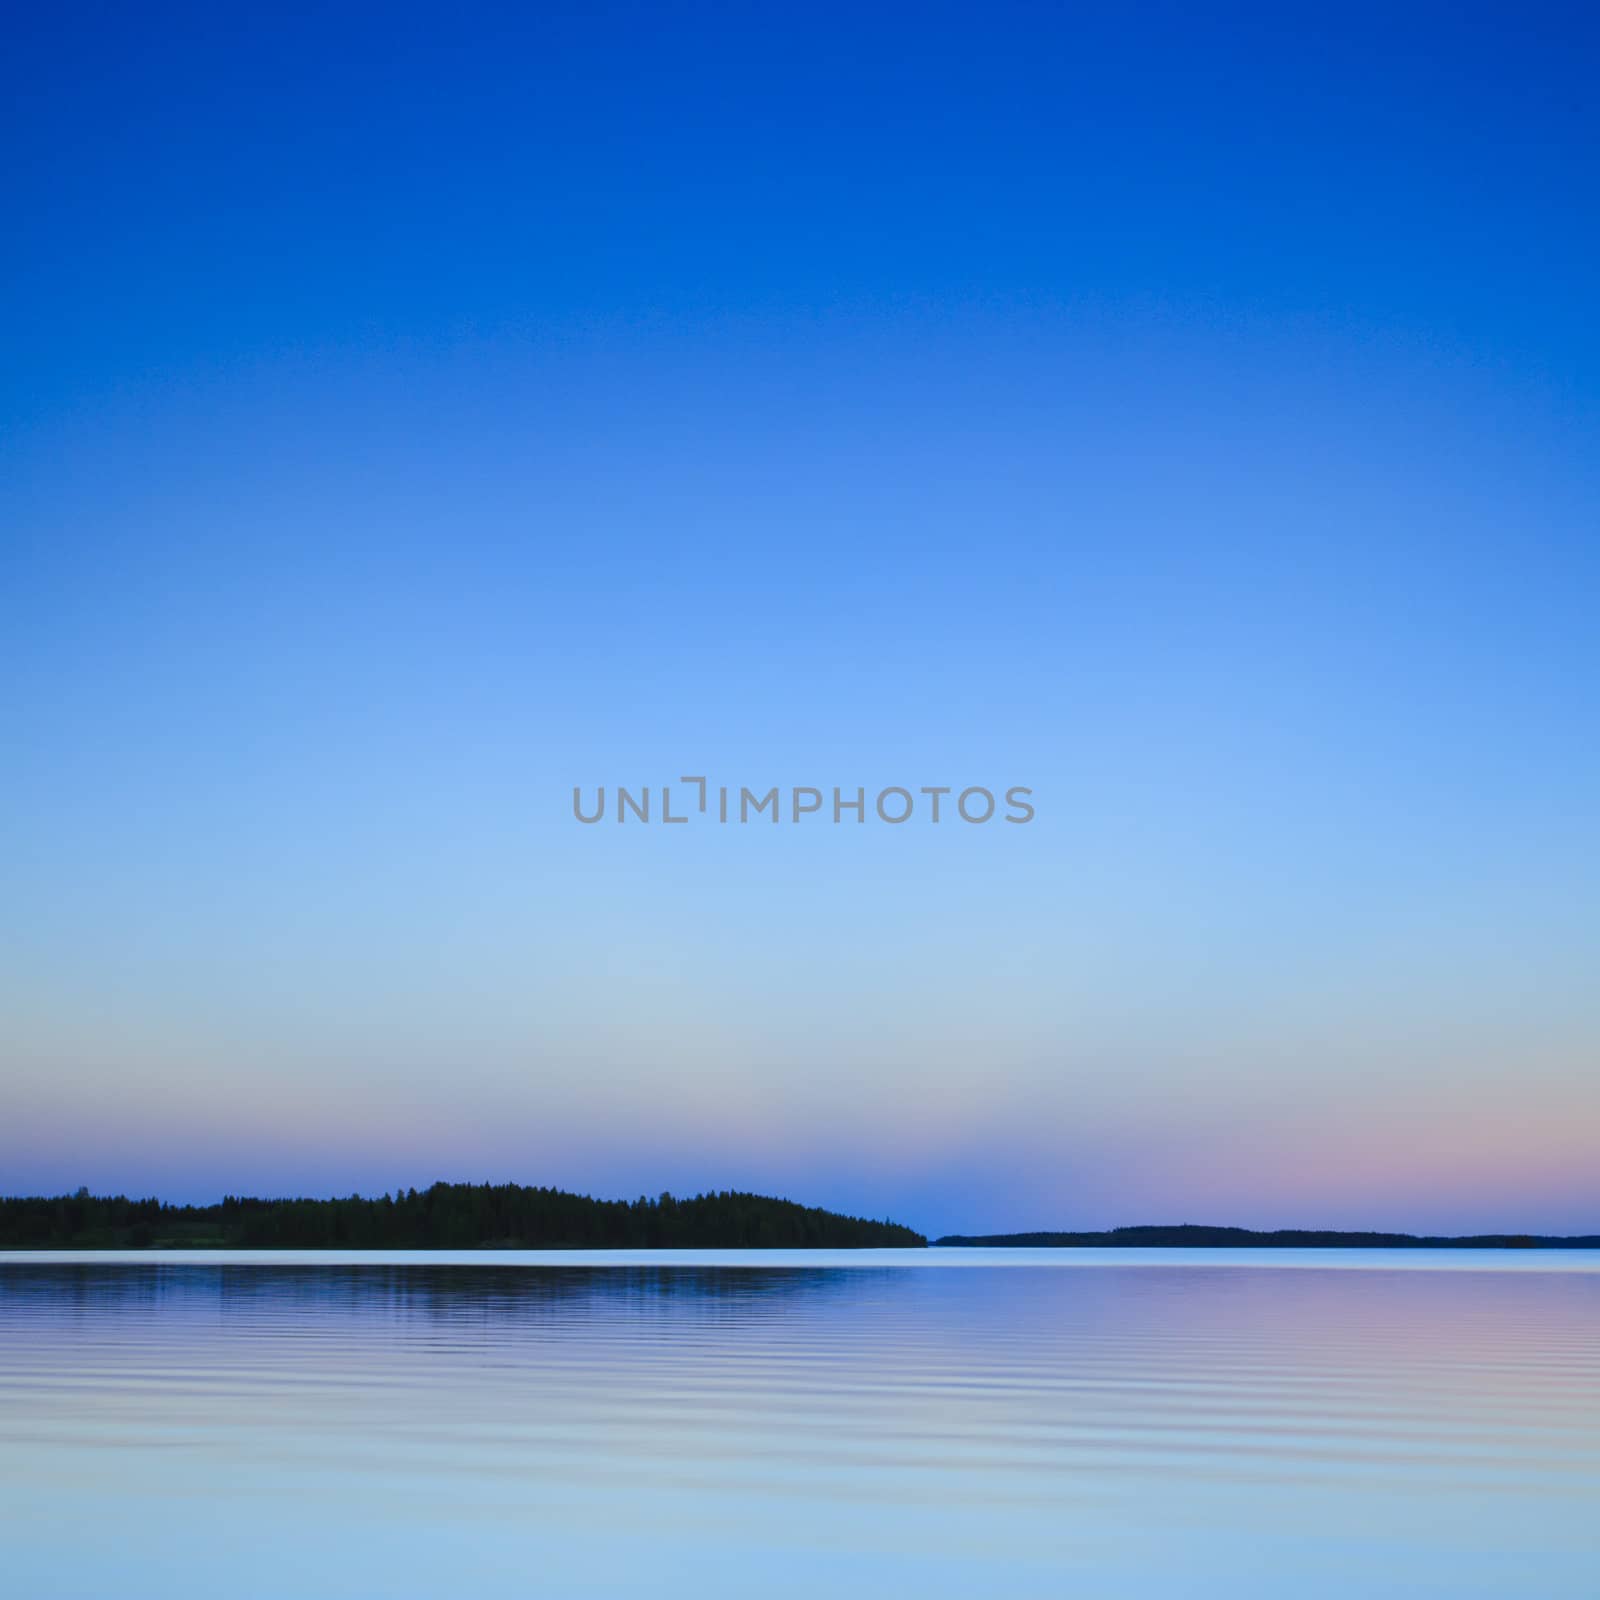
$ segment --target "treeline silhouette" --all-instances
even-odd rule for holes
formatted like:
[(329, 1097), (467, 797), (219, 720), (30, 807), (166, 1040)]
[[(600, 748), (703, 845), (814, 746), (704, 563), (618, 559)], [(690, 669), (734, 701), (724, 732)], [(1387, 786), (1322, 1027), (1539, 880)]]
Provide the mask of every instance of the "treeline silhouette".
[(1537, 1236), (1522, 1234), (1500, 1234), (1465, 1236), (1417, 1236), (1401, 1233), (1324, 1230), (1285, 1230), (1259, 1231), (1233, 1227), (1177, 1225), (1173, 1226), (1132, 1226), (1097, 1232), (1040, 1232), (979, 1236), (948, 1235), (934, 1241), (938, 1246), (1007, 1247), (1134, 1247), (1198, 1248), (1221, 1247), (1305, 1248), (1600, 1248), (1600, 1236)]
[(668, 1194), (629, 1202), (598, 1200), (549, 1188), (439, 1183), (373, 1198), (261, 1199), (232, 1197), (208, 1206), (171, 1205), (156, 1199), (93, 1196), (85, 1188), (70, 1196), (0, 1198), (0, 1248), (60, 1249), (223, 1248), (471, 1249), (476, 1248), (844, 1248), (927, 1245), (926, 1237), (898, 1224), (845, 1216), (783, 1200), (726, 1190), (680, 1199)]

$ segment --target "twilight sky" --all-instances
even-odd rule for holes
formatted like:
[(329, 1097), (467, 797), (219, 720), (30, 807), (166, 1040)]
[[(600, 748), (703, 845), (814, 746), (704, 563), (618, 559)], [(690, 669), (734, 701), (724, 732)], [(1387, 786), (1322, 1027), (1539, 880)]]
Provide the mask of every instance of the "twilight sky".
[[(27, 8), (5, 22), (0, 464), (0, 1191), (334, 1192), (493, 1177), (621, 1195), (737, 1185), (944, 1230), (1162, 1222), (1600, 1229), (1600, 28), (1590, 7), (609, 7)], [(1030, 785), (1032, 825), (578, 826), (571, 786), (663, 784), (691, 772), (737, 786)]]

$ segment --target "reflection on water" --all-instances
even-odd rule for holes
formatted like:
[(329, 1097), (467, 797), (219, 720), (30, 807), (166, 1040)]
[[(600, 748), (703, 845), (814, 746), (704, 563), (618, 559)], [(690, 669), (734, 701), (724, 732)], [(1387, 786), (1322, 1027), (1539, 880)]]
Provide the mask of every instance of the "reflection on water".
[(779, 1266), (456, 1265), (7, 1259), (0, 1267), (0, 1592), (31, 1596), (460, 1596), (621, 1594), (1438, 1595), (1592, 1596), (1600, 1592), (1600, 1272), (1395, 1269), (1393, 1259), (1329, 1270), (1253, 1265), (1006, 1265), (982, 1272), (941, 1267), (925, 1252), (916, 1268), (791, 1255)]

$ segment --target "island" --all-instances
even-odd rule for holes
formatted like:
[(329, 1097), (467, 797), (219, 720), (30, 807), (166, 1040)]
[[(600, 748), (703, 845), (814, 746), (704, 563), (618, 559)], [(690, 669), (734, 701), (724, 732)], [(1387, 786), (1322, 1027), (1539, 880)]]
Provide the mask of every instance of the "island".
[(0, 1198), (0, 1249), (654, 1249), (661, 1248), (840, 1249), (926, 1246), (926, 1237), (897, 1223), (858, 1218), (749, 1193), (722, 1190), (679, 1199), (668, 1193), (629, 1201), (596, 1199), (550, 1188), (440, 1182), (420, 1191), (414, 1188), (373, 1198), (228, 1198), (211, 1205), (175, 1205), (156, 1199), (94, 1196), (85, 1189), (68, 1196)]
[(1521, 1234), (1496, 1234), (1461, 1236), (1419, 1236), (1405, 1233), (1290, 1229), (1263, 1231), (1234, 1227), (1185, 1224), (1166, 1226), (1130, 1226), (1091, 1232), (1034, 1232), (993, 1235), (948, 1235), (933, 1241), (940, 1247), (1047, 1248), (1345, 1248), (1600, 1249), (1600, 1235), (1540, 1236)]

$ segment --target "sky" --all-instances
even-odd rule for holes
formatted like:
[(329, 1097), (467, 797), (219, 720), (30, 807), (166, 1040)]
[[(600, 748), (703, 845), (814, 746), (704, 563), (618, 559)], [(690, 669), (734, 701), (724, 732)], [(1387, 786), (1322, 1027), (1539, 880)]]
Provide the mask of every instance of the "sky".
[[(0, 65), (0, 752), (0, 1191), (371, 1193), (443, 1179), (548, 1183), (605, 1196), (740, 1187), (948, 1232), (1161, 1223), (1600, 1231), (1600, 113), (1600, 24), (1584, 7), (583, 7), (25, 8), (9, 14)], [(578, 824), (572, 789), (675, 786), (688, 774), (737, 788), (1030, 787), (1031, 823)]]

